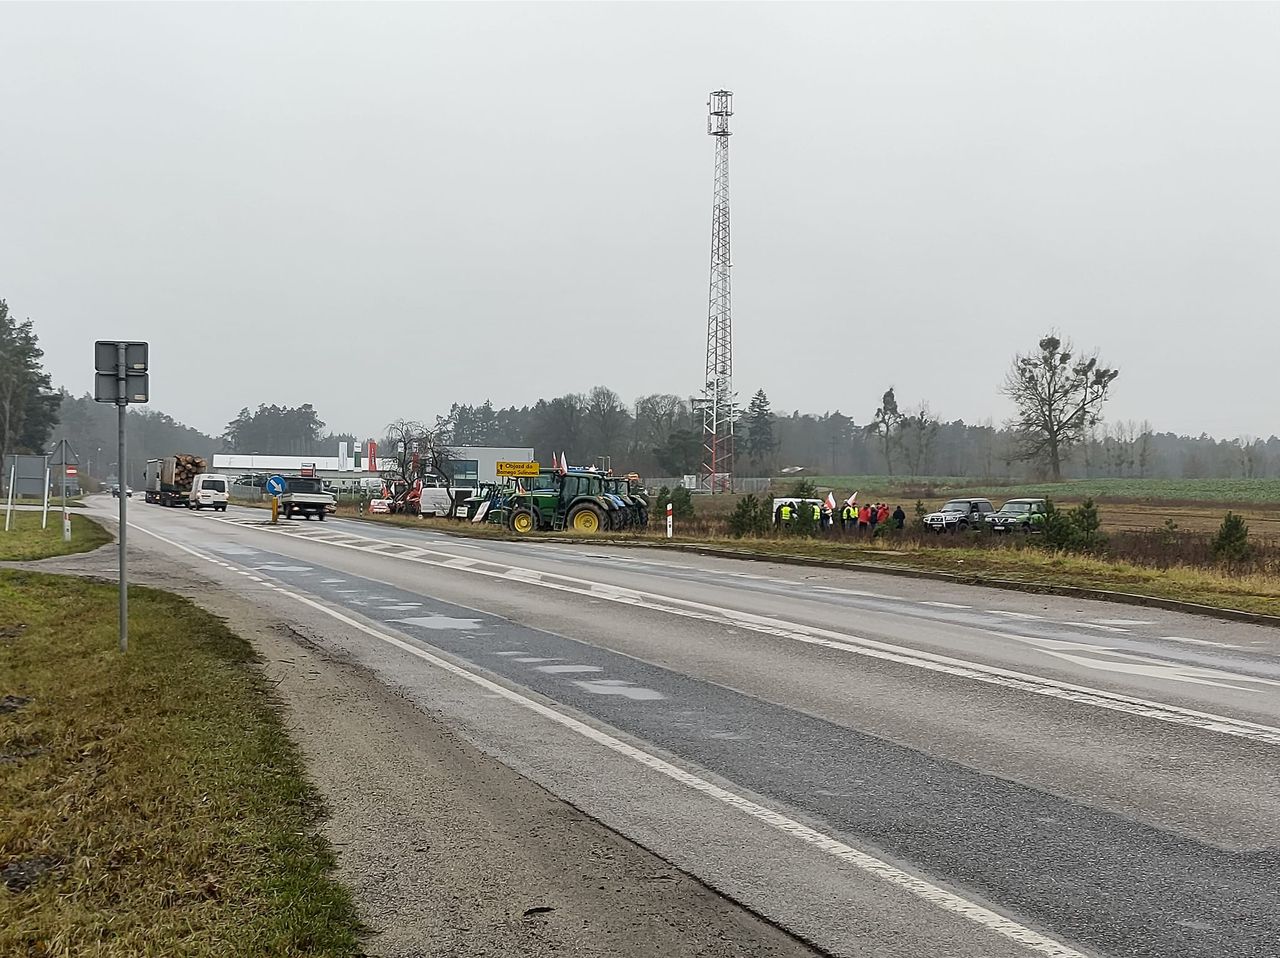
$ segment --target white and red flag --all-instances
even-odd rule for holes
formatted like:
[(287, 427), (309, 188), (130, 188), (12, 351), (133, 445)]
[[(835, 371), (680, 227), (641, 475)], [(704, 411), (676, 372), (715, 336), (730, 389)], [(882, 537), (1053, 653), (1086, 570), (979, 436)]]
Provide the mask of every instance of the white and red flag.
[(828, 509), (834, 511), (837, 506), (833, 492), (829, 492), (825, 503)]
[(564, 452), (561, 452), (558, 466), (558, 470), (561, 475), (566, 475), (568, 471), (567, 458)]
[(856, 505), (857, 496), (858, 494), (856, 490), (846, 501), (847, 506), (852, 506)]

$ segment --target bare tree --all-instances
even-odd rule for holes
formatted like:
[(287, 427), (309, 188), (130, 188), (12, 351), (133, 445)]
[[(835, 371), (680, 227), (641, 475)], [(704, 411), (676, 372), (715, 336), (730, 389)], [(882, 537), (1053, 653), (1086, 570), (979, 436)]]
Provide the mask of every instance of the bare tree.
[(1090, 429), (1102, 421), (1101, 408), (1119, 371), (1100, 366), (1096, 352), (1088, 358), (1076, 359), (1072, 344), (1051, 333), (1040, 340), (1038, 353), (1015, 356), (1002, 391), (1015, 402), (1018, 412), (1011, 425), (1020, 438), (1019, 458), (1046, 466), (1054, 482), (1061, 480), (1062, 463), (1072, 449), (1086, 439)]
[(431, 428), (419, 421), (397, 420), (387, 426), (385, 444), (396, 464), (393, 475), (385, 477), (411, 485), (419, 479), (439, 478), (447, 488), (453, 489), (453, 465), (457, 456), (446, 440), (449, 434), (447, 417), (438, 417), (436, 428)]
[(940, 420), (932, 414), (927, 402), (922, 402), (915, 410), (903, 416), (899, 423), (899, 443), (912, 475), (917, 476), (927, 475), (931, 464), (934, 445), (940, 426)]

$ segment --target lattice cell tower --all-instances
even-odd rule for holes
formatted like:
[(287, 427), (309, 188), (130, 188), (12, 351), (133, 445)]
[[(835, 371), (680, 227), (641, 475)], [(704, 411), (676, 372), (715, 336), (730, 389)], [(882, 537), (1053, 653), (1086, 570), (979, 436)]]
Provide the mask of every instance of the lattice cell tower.
[(699, 404), (703, 412), (704, 448), (700, 487), (709, 492), (732, 492), (733, 436), (736, 402), (732, 381), (731, 262), (730, 237), (729, 160), (730, 119), (732, 112), (732, 91), (719, 90), (711, 93), (708, 103), (708, 133), (715, 138), (715, 176), (711, 239), (711, 254), (705, 385)]

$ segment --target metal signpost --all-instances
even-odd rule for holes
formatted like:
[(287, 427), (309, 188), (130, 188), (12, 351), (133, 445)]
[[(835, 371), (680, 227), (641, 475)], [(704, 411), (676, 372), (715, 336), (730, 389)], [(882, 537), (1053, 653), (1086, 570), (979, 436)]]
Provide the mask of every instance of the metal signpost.
[(128, 495), (126, 445), (126, 408), (129, 403), (145, 403), (149, 401), (148, 344), (144, 342), (112, 341), (96, 341), (95, 346), (95, 401), (116, 404), (118, 411), (118, 447), (117, 480), (119, 507), (119, 649), (126, 652), (128, 644), (127, 609), (127, 561), (126, 544)]

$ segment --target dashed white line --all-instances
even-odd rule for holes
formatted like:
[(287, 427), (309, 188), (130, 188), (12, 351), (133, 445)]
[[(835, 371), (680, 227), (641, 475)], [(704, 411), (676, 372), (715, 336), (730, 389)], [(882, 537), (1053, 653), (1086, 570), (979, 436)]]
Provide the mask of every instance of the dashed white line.
[[(547, 575), (535, 584), (552, 590), (640, 606), (647, 610), (730, 626), (844, 652), (1030, 693), (1225, 735), (1280, 745), (1280, 728), (1066, 682), (888, 643), (854, 635), (655, 593), (619, 588), (617, 592), (594, 592), (593, 581), (557, 573)], [(514, 567), (505, 562), (480, 560), (466, 572), (491, 578), (507, 578)], [(400, 559), (441, 568), (451, 553), (425, 550), (430, 557)], [(386, 555), (362, 546), (338, 546), (369, 554)]]
[(1026, 620), (1040, 620), (1044, 618), (1038, 615), (1020, 612), (1003, 610), (986, 610), (987, 613), (1005, 617)]
[(1230, 649), (1239, 649), (1242, 647), (1237, 645), (1194, 638), (1175, 636), (1163, 636), (1160, 640), (1194, 645)]
[(972, 609), (972, 606), (962, 604), (940, 601), (924, 601), (920, 604), (924, 605), (941, 608), (961, 610), (967, 610)]

